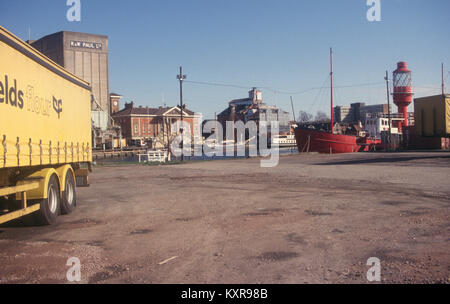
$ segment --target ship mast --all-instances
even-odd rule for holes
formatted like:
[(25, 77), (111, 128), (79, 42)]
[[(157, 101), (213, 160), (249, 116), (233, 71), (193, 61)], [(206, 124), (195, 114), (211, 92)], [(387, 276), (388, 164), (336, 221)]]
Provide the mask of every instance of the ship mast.
[(442, 63), (442, 95), (445, 95), (445, 88), (444, 73), (444, 63)]
[(333, 100), (333, 55), (332, 48), (330, 48), (330, 67), (331, 73), (330, 71), (331, 83), (331, 132), (329, 133), (334, 134), (334, 125)]

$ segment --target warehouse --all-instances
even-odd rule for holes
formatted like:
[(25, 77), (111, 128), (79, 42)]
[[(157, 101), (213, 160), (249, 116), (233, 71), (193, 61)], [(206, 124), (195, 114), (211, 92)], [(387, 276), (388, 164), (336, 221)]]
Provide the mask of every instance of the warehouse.
[[(100, 35), (62, 31), (44, 37), (36, 41), (30, 41), (31, 45), (38, 50), (60, 65), (64, 67), (70, 72), (90, 83), (92, 87), (92, 93), (98, 105), (92, 104), (92, 111), (100, 111), (105, 113), (93, 113), (92, 115), (96, 118), (101, 115), (106, 117), (100, 121), (109, 121), (108, 117), (110, 113), (109, 80), (108, 63), (108, 36)], [(103, 125), (94, 126), (106, 130), (107, 126)]]
[(290, 114), (274, 106), (267, 105), (263, 103), (262, 92), (256, 88), (249, 91), (249, 97), (230, 101), (228, 107), (217, 116), (217, 120), (221, 123), (225, 131), (226, 127), (226, 122), (229, 121), (244, 121), (242, 122), (254, 121), (258, 124), (261, 122), (268, 122), (268, 126), (267, 128), (269, 132), (271, 127), (270, 122), (275, 121), (279, 122), (279, 132), (283, 134), (289, 133), (290, 129)]
[(334, 117), (336, 122), (341, 123), (352, 123), (360, 121), (363, 123), (365, 123), (367, 117), (387, 115), (389, 113), (389, 109), (387, 104), (366, 105), (365, 103), (352, 103), (351, 106), (336, 106), (334, 109)]
[(108, 60), (109, 46), (108, 37), (104, 35), (91, 34), (65, 31), (61, 31), (44, 37), (36, 41), (28, 41), (32, 46), (66, 69), (73, 74), (90, 83), (92, 90), (91, 113), (93, 136), (93, 147), (105, 147), (110, 145), (114, 140), (120, 138), (120, 130), (115, 126), (111, 118), (111, 98), (109, 92), (109, 73), (108, 69), (109, 59)]

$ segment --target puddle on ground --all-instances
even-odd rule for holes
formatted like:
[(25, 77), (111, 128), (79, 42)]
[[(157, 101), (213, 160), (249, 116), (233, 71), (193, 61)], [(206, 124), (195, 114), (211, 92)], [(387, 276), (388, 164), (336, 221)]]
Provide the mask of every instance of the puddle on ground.
[(276, 261), (282, 261), (289, 260), (295, 258), (299, 256), (299, 254), (295, 252), (289, 252), (279, 251), (277, 252), (266, 252), (260, 255), (258, 258), (263, 260)]
[(397, 206), (402, 205), (409, 204), (408, 202), (396, 201), (385, 201), (381, 202), (382, 205), (393, 206)]
[(136, 230), (129, 233), (132, 235), (141, 235), (148, 234), (154, 231), (151, 229), (138, 229), (140, 230)]
[(329, 212), (322, 212), (310, 210), (307, 210), (304, 212), (311, 216), (332, 216), (333, 214)]
[(307, 244), (307, 243), (303, 237), (295, 233), (291, 233), (291, 234), (286, 235), (286, 240), (293, 243), (302, 244)]

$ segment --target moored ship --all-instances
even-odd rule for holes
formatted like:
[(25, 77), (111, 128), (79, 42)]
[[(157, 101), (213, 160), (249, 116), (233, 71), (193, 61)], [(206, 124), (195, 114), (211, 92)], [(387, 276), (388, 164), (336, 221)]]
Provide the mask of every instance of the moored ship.
[(295, 134), (297, 146), (300, 153), (312, 152), (338, 154), (339, 153), (350, 153), (368, 151), (372, 149), (379, 141), (372, 139), (364, 134), (358, 125), (342, 127), (334, 124), (333, 115), (333, 56), (332, 49), (330, 49), (330, 61), (331, 71), (330, 75), (331, 79), (331, 123), (307, 124), (299, 125), (295, 130)]

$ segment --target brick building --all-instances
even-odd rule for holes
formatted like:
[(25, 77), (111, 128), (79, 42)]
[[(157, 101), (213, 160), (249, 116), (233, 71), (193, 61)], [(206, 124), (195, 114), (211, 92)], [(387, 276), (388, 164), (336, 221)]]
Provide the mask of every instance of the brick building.
[(122, 97), (121, 95), (114, 93), (110, 93), (110, 107), (111, 107), (110, 111), (111, 115), (120, 111), (120, 100)]
[[(125, 108), (111, 115), (116, 123), (121, 126), (123, 137), (129, 141), (134, 140), (155, 141), (166, 134), (170, 134), (177, 133), (180, 127), (180, 122), (181, 120), (179, 107), (161, 107), (157, 108), (143, 107), (142, 106), (136, 107), (133, 102), (129, 103), (125, 103)], [(183, 113), (184, 119), (190, 126), (190, 131), (193, 138), (200, 136), (200, 130), (202, 115), (187, 109), (184, 109)], [(172, 130), (172, 125), (177, 122), (177, 130)]]

